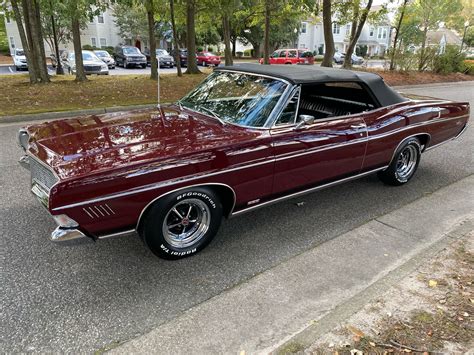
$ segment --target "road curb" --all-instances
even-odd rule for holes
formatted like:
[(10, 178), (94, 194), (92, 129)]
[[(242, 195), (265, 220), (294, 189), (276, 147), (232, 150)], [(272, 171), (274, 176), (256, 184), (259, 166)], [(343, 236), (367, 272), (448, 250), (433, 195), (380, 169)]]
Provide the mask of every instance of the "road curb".
[(285, 350), (297, 344), (299, 347), (307, 349), (319, 339), (320, 337), (334, 329), (360, 310), (369, 303), (374, 302), (389, 289), (421, 266), (427, 263), (432, 257), (457, 240), (464, 238), (474, 229), (474, 219), (470, 219), (462, 223), (442, 238), (415, 255), (404, 264), (388, 273), (385, 277), (377, 281), (345, 302), (339, 305), (331, 312), (292, 337), (285, 339), (285, 341), (274, 347), (268, 349), (268, 353), (279, 354), (285, 354)]
[[(49, 112), (34, 114), (16, 115), (0, 116), (0, 125), (4, 123), (21, 123), (33, 121), (41, 121), (75, 117), (83, 115), (97, 115), (107, 113), (139, 109), (144, 109), (156, 107), (156, 103), (148, 104), (125, 106), (115, 106), (103, 108), (75, 110), (71, 111), (61, 111)], [(457, 85), (462, 82), (433, 83), (429, 84), (423, 84), (400, 86), (393, 86), (391, 87), (397, 90), (412, 89), (428, 87), (440, 87), (444, 86), (448, 87)], [(474, 81), (467, 81), (468, 83), (472, 83)]]

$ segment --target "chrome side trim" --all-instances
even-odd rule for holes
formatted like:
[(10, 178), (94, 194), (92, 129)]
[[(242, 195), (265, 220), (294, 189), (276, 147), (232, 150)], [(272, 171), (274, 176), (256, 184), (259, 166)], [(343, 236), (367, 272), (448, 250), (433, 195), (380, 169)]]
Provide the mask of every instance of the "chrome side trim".
[(97, 239), (101, 240), (104, 239), (121, 236), (123, 236), (136, 233), (136, 230), (134, 229), (129, 229), (131, 230), (127, 230), (119, 232), (103, 235), (97, 237)]
[(232, 213), (231, 217), (237, 216), (265, 206), (271, 205), (282, 201), (304, 195), (327, 188), (346, 182), (360, 178), (365, 176), (370, 175), (378, 171), (386, 169), (389, 166), (385, 166), (380, 168), (375, 169), (359, 174), (345, 178), (311, 188), (288, 195), (264, 202), (260, 204), (249, 207)]
[[(131, 190), (114, 194), (109, 195), (88, 200), (59, 207), (53, 208), (53, 211), (76, 207), (84, 205), (91, 204), (98, 202), (122, 197), (156, 189), (180, 183), (184, 183), (192, 181), (203, 178), (207, 178), (213, 176), (247, 168), (276, 162), (273, 158), (260, 162), (246, 165), (219, 171), (207, 174), (193, 176), (187, 179), (179, 180), (166, 181), (155, 184), (147, 185), (141, 188), (135, 190)], [(221, 183), (204, 183), (200, 184), (189, 185), (188, 187), (210, 185), (218, 185)]]
[(220, 183), (205, 183), (201, 184), (197, 184), (175, 189), (159, 196), (158, 196), (149, 202), (142, 210), (140, 214), (136, 225), (135, 229), (137, 232), (143, 215), (150, 205), (152, 204), (159, 199), (165, 196), (178, 191), (183, 190), (194, 187), (201, 187), (210, 185), (212, 186), (214, 185), (227, 187), (228, 188), (232, 191), (233, 195), (233, 202), (232, 207), (230, 210), (229, 216), (232, 215), (236, 202), (236, 194), (234, 189), (230, 186), (226, 184)]

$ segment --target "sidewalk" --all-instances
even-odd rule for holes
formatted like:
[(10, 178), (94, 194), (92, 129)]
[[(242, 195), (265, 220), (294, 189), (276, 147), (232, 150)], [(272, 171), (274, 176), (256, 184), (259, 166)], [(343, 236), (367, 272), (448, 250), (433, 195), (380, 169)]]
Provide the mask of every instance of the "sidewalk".
[(417, 268), (428, 257), (432, 256), (456, 238), (464, 236), (474, 229), (474, 176), (470, 176), (401, 208), (369, 222), (322, 245), (301, 254), (185, 312), (178, 317), (159, 326), (150, 332), (122, 344), (110, 351), (117, 354), (158, 352), (163, 354), (244, 353), (267, 353), (284, 349), (287, 344), (296, 343), (303, 349), (310, 347), (318, 336), (330, 330), (355, 313), (369, 302), (384, 294), (387, 289)]

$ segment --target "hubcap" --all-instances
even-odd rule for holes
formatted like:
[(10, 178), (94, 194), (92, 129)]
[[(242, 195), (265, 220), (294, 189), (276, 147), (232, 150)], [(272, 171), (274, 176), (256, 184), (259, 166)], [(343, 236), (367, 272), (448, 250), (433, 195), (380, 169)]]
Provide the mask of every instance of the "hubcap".
[(397, 162), (396, 175), (398, 180), (403, 182), (408, 180), (413, 173), (416, 166), (418, 155), (418, 151), (414, 145), (409, 145), (403, 149), (398, 158)]
[(185, 199), (174, 205), (168, 212), (164, 220), (162, 229), (164, 237), (167, 243), (176, 248), (185, 248), (191, 246), (200, 241), (209, 229), (211, 217), (209, 207), (202, 201), (198, 199)]

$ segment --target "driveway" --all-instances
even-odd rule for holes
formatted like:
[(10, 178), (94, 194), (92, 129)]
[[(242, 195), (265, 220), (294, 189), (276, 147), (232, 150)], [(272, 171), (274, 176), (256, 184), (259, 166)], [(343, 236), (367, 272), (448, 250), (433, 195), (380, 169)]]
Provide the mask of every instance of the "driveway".
[[(308, 249), (319, 245), (372, 219), (406, 204), (474, 173), (473, 155), (474, 133), (472, 127), (459, 139), (424, 154), (417, 174), (408, 185), (396, 188), (383, 185), (373, 176), (318, 192), (301, 198), (280, 203), (224, 222), (216, 239), (202, 252), (194, 257), (174, 262), (158, 259), (147, 251), (136, 235), (73, 246), (56, 245), (48, 242), (48, 236), (55, 226), (48, 214), (28, 192), (29, 174), (16, 163), (21, 153), (15, 141), (19, 125), (0, 125), (0, 185), (2, 192), (0, 203), (0, 222), (2, 257), (2, 292), (1, 296), (2, 352), (90, 352), (103, 347), (117, 340), (126, 340), (142, 334), (198, 304)], [(457, 100), (467, 100), (474, 106), (474, 82), (404, 90), (407, 92)], [(296, 202), (305, 202), (298, 207)]]

